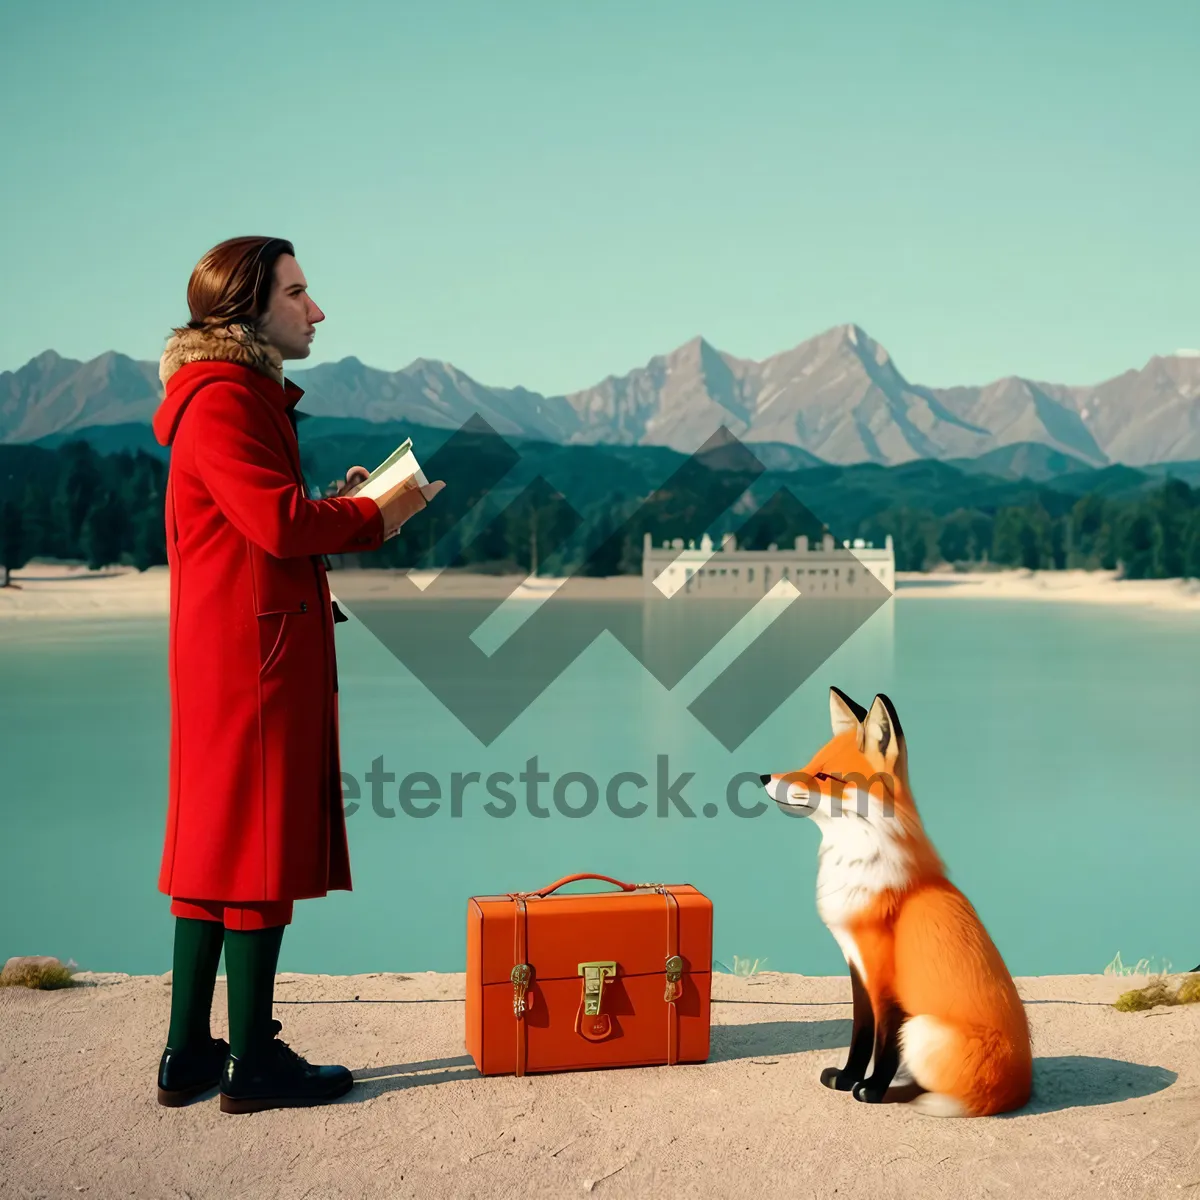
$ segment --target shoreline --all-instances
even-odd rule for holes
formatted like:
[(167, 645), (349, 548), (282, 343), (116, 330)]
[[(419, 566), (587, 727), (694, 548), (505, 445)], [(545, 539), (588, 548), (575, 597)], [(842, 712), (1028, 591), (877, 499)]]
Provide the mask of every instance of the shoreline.
[[(1117, 580), (1115, 572), (1075, 570), (1034, 572), (1020, 569), (989, 572), (897, 572), (894, 599), (904, 601), (933, 598), (974, 600), (985, 599), (1120, 605), (1145, 609), (1200, 612), (1200, 580)], [(0, 589), (0, 621), (90, 617), (96, 619), (166, 617), (169, 612), (170, 580), (167, 566), (153, 567), (142, 573), (124, 565), (91, 572), (85, 567), (56, 563), (33, 563), (12, 573), (13, 587)], [(563, 579), (444, 572), (438, 587), (439, 594), (461, 599), (506, 597), (534, 600), (550, 596)], [(392, 570), (351, 568), (330, 571), (329, 582), (334, 597), (344, 593), (351, 608), (354, 599), (417, 599), (423, 594)], [(579, 599), (636, 600), (643, 594), (640, 574), (602, 578), (576, 577), (571, 580), (572, 594)], [(417, 578), (430, 578), (431, 572), (414, 572)]]
[(915, 599), (935, 596), (958, 599), (990, 599), (1126, 605), (1158, 610), (1200, 611), (1200, 580), (1181, 579), (1119, 580), (1115, 571), (1086, 570), (1040, 571), (1018, 569), (993, 572), (896, 572), (896, 598)]
[[(220, 1114), (214, 1092), (184, 1109), (163, 1109), (154, 1100), (154, 1078), (169, 1022), (170, 976), (76, 975), (81, 985), (59, 991), (0, 988), (0, 1141), (9, 1181), (21, 1181), (33, 1194), (251, 1196), (338, 1196), (734, 1197), (755, 1189), (790, 1196), (875, 1197), (883, 1191), (946, 1200), (1004, 1194), (1050, 1199), (1097, 1194), (1102, 1181), (1127, 1200), (1174, 1195), (1198, 1182), (1195, 1117), (1200, 1098), (1200, 1004), (1123, 1014), (1111, 1002), (1141, 980), (1133, 976), (1041, 976), (1016, 979), (1030, 1021), (1035, 1053), (1034, 1098), (1026, 1108), (1006, 1116), (960, 1120), (925, 1118), (902, 1103), (865, 1105), (820, 1086), (820, 1070), (844, 1062), (851, 1029), (850, 978), (790, 975), (712, 976), (712, 1040), (707, 1063), (525, 1076), (480, 1076), (464, 1050), (464, 974), (388, 973), (337, 975), (278, 974), (274, 1009), (286, 1041), (315, 1063), (343, 1062), (356, 1076), (352, 1093), (329, 1105), (236, 1117)], [(225, 1034), (225, 980), (217, 977), (211, 1031)]]

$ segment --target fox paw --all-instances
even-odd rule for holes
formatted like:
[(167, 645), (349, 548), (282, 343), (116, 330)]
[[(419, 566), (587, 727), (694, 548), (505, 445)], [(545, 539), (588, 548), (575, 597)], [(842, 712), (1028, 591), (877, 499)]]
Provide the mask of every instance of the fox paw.
[(866, 1080), (855, 1084), (852, 1090), (853, 1097), (857, 1100), (866, 1103), (881, 1103), (888, 1089), (875, 1087)]
[(858, 1082), (857, 1078), (836, 1067), (830, 1067), (823, 1070), (820, 1077), (821, 1084), (831, 1089), (841, 1091), (851, 1091)]

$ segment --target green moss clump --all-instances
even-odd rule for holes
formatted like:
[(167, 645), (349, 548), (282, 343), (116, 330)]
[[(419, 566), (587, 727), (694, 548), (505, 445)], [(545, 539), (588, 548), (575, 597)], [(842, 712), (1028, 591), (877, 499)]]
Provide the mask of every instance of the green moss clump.
[(56, 960), (49, 963), (28, 962), (9, 965), (0, 975), (0, 986), (21, 986), (42, 990), (50, 990), (71, 987), (74, 983), (70, 970), (60, 962)]
[(1161, 1005), (1169, 1006), (1193, 1003), (1200, 1003), (1200, 975), (1188, 975), (1175, 989), (1171, 988), (1165, 978), (1156, 978), (1141, 988), (1125, 992), (1113, 1003), (1117, 1011), (1128, 1012), (1147, 1011)]
[(1175, 1003), (1175, 995), (1168, 987), (1165, 980), (1157, 979), (1152, 981), (1144, 987), (1123, 993), (1114, 1004), (1117, 1009), (1124, 1012), (1146, 1011), (1160, 1005), (1170, 1005)]
[(1188, 976), (1181, 984), (1176, 996), (1176, 1004), (1200, 1003), (1200, 975), (1193, 974)]

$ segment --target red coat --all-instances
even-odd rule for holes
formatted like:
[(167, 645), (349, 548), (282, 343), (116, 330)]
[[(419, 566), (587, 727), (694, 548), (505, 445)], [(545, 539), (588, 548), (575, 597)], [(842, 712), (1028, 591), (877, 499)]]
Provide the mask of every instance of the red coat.
[(289, 411), (304, 392), (237, 361), (188, 361), (170, 374), (153, 426), (158, 442), (171, 447), (165, 515), (170, 576), (169, 682), (172, 708), (168, 813), (158, 889), (174, 897), (242, 902), (301, 899), (352, 887), (341, 789), (333, 612), (322, 554), (373, 550), (383, 543), (382, 513), (370, 498), (308, 499)]

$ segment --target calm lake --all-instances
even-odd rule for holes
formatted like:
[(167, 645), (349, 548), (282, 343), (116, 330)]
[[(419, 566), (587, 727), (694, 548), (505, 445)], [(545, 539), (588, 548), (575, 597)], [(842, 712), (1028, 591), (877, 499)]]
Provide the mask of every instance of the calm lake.
[[(730, 801), (727, 785), (739, 774), (799, 769), (829, 737), (828, 685), (836, 684), (866, 706), (879, 691), (895, 701), (907, 736), (916, 803), (954, 881), (976, 906), (1014, 974), (1099, 973), (1118, 951), (1127, 965), (1144, 956), (1186, 970), (1199, 962), (1200, 740), (1195, 729), (1200, 632), (1195, 616), (1118, 607), (902, 597), (889, 602), (731, 751), (687, 707), (734, 654), (725, 644), (669, 692), (614, 638), (604, 633), (488, 746), (483, 744), (355, 619), (338, 627), (342, 741), (354, 891), (300, 902), (282, 947), (280, 970), (335, 973), (463, 969), (467, 897), (536, 888), (571, 872), (592, 871), (631, 880), (692, 883), (715, 903), (714, 958), (731, 967), (735, 955), (804, 974), (844, 974), (844, 960), (814, 911), (817, 828), (773, 808), (749, 817), (762, 792), (748, 785)], [(159, 973), (171, 967), (172, 919), (156, 884), (164, 822), (169, 726), (165, 620), (70, 620), (0, 622), (0, 819), (5, 863), (0, 879), (0, 956), (46, 953), (94, 970)], [(452, 797), (454, 773), (508, 773), (511, 803), (470, 782)], [(619, 816), (605, 798), (620, 773), (641, 775), (645, 788), (626, 777), (617, 803), (642, 815)], [(532, 812), (520, 777), (534, 757), (542, 780)], [(779, 690), (779, 678), (760, 666), (764, 691)], [(410, 783), (402, 808), (398, 789), (415, 772), (431, 777)]]

